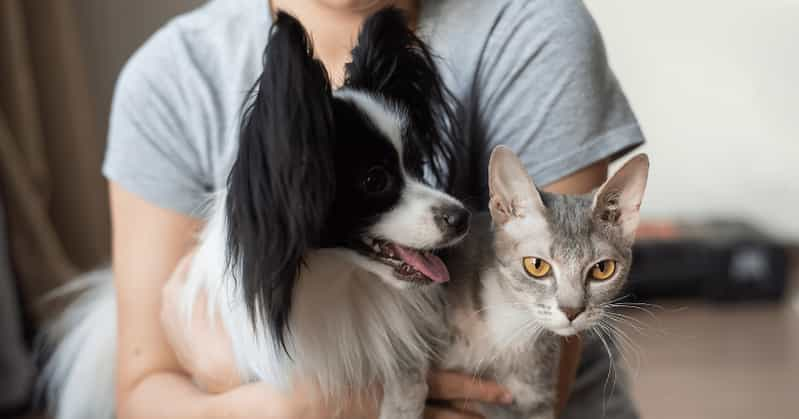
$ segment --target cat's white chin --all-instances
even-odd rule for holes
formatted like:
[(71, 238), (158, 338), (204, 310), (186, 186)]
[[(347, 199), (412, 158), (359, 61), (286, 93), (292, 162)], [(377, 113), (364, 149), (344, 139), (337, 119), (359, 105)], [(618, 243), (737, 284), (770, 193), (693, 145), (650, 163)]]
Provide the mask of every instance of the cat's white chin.
[(561, 336), (565, 337), (577, 335), (579, 331), (575, 328), (570, 326), (569, 327), (550, 329), (552, 332), (560, 336)]

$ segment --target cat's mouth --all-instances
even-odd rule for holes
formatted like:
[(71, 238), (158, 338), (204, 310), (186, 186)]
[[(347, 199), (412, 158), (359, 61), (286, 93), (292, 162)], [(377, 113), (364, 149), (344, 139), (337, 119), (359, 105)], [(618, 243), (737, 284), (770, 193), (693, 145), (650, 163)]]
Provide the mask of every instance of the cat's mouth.
[(357, 251), (373, 260), (390, 267), (396, 279), (414, 284), (423, 285), (434, 283), (443, 283), (450, 279), (449, 272), (445, 264), (435, 253), (436, 249), (416, 249), (385, 240), (369, 237), (365, 237), (359, 245), (355, 246)]

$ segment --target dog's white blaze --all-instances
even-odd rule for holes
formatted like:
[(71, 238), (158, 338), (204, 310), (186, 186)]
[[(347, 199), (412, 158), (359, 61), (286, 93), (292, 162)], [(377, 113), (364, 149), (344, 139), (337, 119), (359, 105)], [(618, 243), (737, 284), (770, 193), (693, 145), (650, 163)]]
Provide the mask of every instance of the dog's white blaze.
[(434, 219), (433, 208), (445, 206), (462, 206), (459, 202), (450, 196), (410, 179), (406, 179), (406, 184), (399, 202), (392, 210), (387, 213), (370, 229), (369, 234), (375, 237), (385, 238), (402, 245), (415, 248), (423, 248), (440, 247), (443, 234)]
[(348, 89), (344, 88), (335, 92), (334, 96), (338, 98), (348, 100), (366, 114), (379, 131), (389, 139), (398, 152), (399, 156), (402, 156), (403, 147), (402, 136), (405, 124), (402, 113), (395, 109), (384, 101), (366, 92)]

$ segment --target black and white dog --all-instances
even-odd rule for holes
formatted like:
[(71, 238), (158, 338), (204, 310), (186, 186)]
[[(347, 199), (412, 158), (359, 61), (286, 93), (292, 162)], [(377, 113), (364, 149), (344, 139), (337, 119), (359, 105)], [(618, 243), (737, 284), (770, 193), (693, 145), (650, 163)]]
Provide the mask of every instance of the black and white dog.
[[(230, 335), (237, 366), (246, 381), (262, 380), (288, 390), (296, 377), (313, 380), (330, 400), (379, 382), (384, 390), (381, 419), (420, 419), (426, 395), (425, 373), (437, 338), (444, 332), (438, 320), (439, 294), (435, 284), (447, 281), (450, 274), (435, 252), (458, 242), (468, 233), (469, 213), (459, 201), (427, 184), (447, 188), (447, 179), (453, 179), (458, 159), (453, 104), (427, 47), (408, 29), (405, 17), (397, 9), (385, 9), (365, 21), (342, 87), (334, 91), (322, 63), (315, 59), (309, 36), (299, 22), (287, 14), (278, 13), (264, 57), (265, 68), (255, 88), (241, 128), (240, 147), (225, 190), (219, 192), (196, 251), (181, 298), (181, 310), (189, 317), (198, 294), (207, 293), (209, 313), (222, 323)], [(57, 329), (66, 332), (45, 369), (57, 419), (113, 417), (116, 310), (110, 276), (78, 300), (61, 319)]]

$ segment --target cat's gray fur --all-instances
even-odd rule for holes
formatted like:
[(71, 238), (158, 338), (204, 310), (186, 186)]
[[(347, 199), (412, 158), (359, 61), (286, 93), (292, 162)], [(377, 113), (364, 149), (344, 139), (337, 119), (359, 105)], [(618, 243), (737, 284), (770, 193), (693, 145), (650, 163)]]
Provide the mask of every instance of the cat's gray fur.
[[(494, 380), (510, 389), (515, 399), (511, 406), (481, 405), (482, 413), (489, 419), (509, 418), (532, 419), (554, 418), (561, 336), (573, 335), (589, 330), (605, 315), (606, 305), (616, 298), (624, 285), (632, 259), (631, 249), (648, 170), (648, 159), (643, 155), (635, 157), (592, 195), (574, 196), (539, 193), (517, 157), (506, 148), (498, 148), (492, 155), (489, 173), (491, 195), (490, 212), (474, 216), (471, 235), (448, 256), (452, 280), (447, 289), (447, 317), (451, 332), (451, 344), (443, 355), (440, 367)], [(551, 263), (551, 275), (536, 280), (525, 273), (522, 262), (523, 257), (537, 257)], [(590, 270), (597, 262), (610, 259), (616, 262), (616, 273), (605, 281), (589, 280)], [(566, 312), (578, 315), (570, 320)]]

